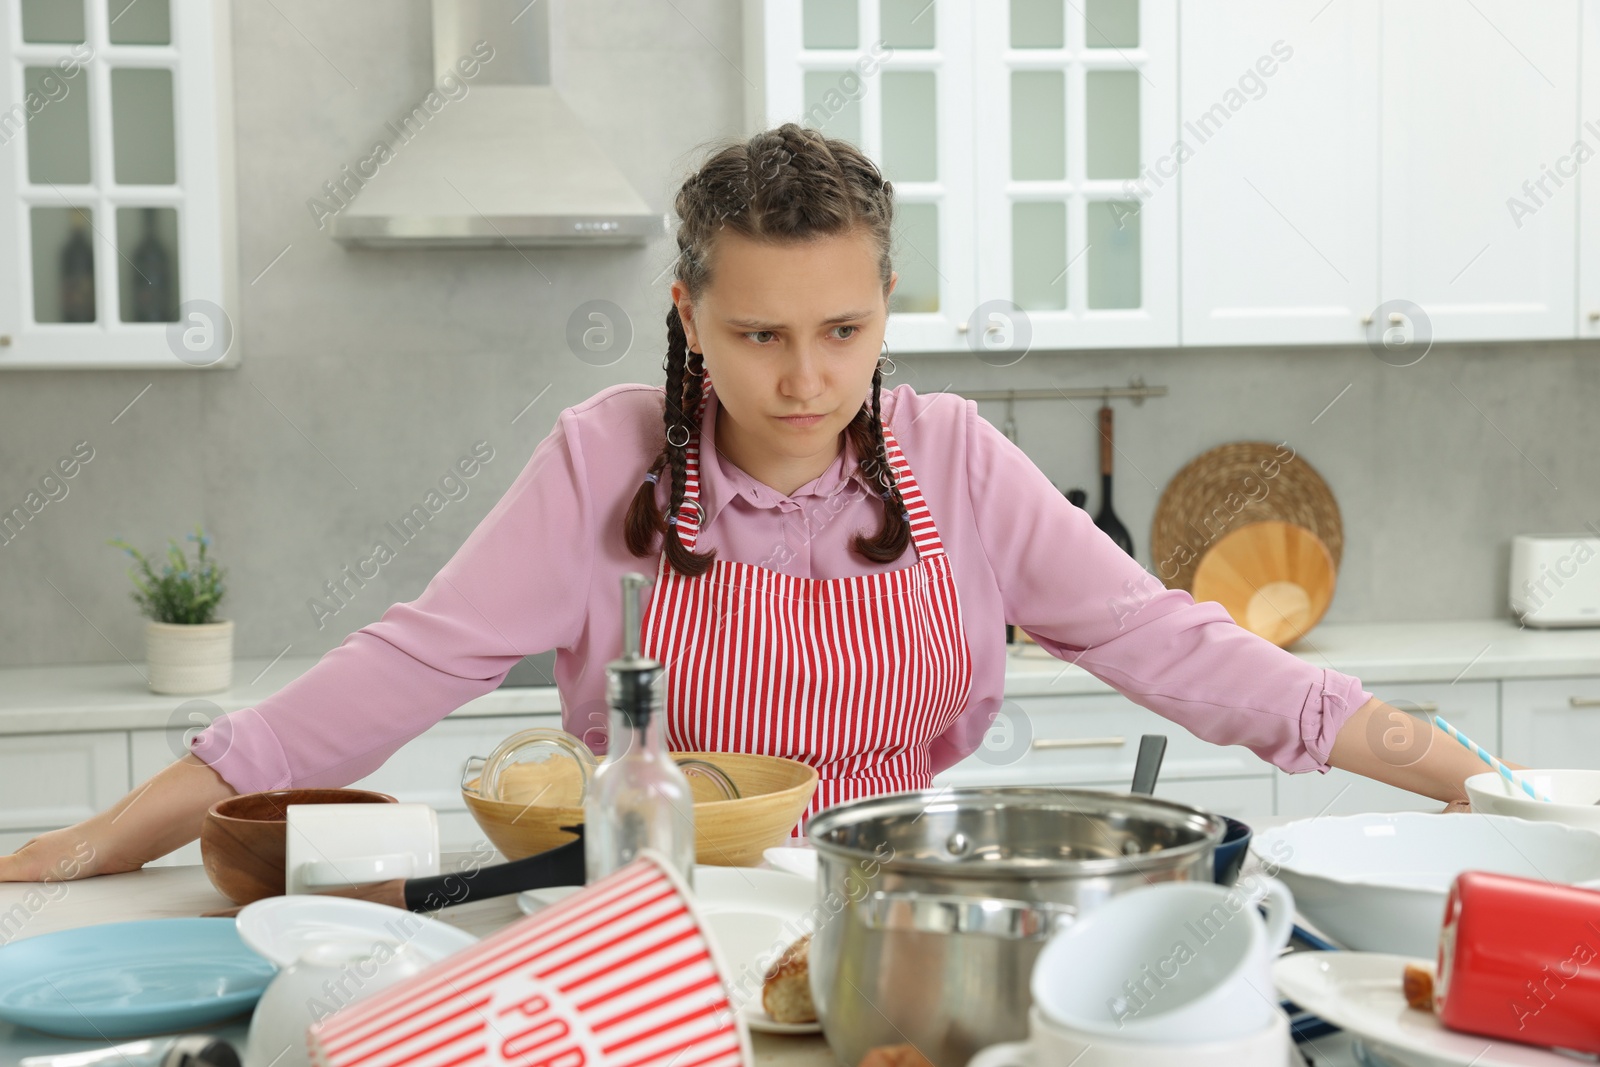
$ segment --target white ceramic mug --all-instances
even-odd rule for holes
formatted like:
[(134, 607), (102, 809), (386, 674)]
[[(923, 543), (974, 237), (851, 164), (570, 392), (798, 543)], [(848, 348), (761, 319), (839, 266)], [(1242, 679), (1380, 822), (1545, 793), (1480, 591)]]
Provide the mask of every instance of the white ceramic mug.
[(286, 807), (285, 894), (309, 893), (327, 888), (440, 874), (439, 830), (436, 812), (427, 804), (357, 804), (293, 804)]
[(1049, 1020), (1036, 1006), (1030, 1010), (1030, 1039), (1024, 1042), (1005, 1043), (980, 1050), (967, 1067), (1170, 1067), (1284, 1067), (1291, 1063), (1293, 1043), (1287, 1015), (1274, 1007), (1271, 1019), (1255, 1033), (1220, 1041), (1153, 1044), (1081, 1032)]
[(310, 1067), (306, 1032), (309, 1026), (378, 990), (427, 969), (432, 962), (409, 943), (383, 938), (363, 937), (353, 934), (321, 941), (304, 949), (294, 963), (280, 971), (264, 991), (252, 1014), (243, 1061), (244, 1067)]
[[(1051, 938), (1037, 960), (1030, 984), (1034, 1002), (1051, 1023), (1077, 1031), (1127, 1041), (1157, 1043), (1217, 1042), (1259, 1032), (1278, 1011), (1270, 967), (1290, 937), (1294, 912), (1293, 895), (1280, 881), (1248, 873), (1236, 888), (1200, 882), (1165, 882), (1118, 894)], [(1264, 922), (1255, 906), (1265, 899), (1269, 916)]]

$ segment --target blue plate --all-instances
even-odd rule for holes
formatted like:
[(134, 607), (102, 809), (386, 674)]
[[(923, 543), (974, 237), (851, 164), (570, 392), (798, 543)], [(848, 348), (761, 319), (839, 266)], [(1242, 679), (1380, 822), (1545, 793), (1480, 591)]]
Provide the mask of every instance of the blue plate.
[(232, 918), (168, 918), (104, 924), (38, 935), (0, 947), (0, 1018), (49, 1033), (78, 1038), (129, 1038), (191, 1028), (233, 1016), (252, 1008), (276, 972), (275, 966), (243, 943)]

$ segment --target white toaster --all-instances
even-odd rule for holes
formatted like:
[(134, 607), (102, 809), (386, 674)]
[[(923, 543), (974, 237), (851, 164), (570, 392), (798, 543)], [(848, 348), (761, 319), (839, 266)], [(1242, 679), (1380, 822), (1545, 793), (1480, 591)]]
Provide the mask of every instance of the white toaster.
[(1516, 535), (1512, 542), (1510, 566), (1510, 607), (1526, 625), (1537, 627), (1600, 626), (1600, 537), (1580, 534)]

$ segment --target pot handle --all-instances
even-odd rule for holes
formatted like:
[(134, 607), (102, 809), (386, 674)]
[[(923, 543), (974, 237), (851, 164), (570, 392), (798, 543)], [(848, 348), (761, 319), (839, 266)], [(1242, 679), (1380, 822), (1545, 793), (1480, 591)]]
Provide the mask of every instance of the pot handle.
[(867, 928), (909, 930), (940, 934), (975, 933), (1010, 940), (1044, 940), (1076, 918), (1076, 909), (1072, 906), (1046, 902), (972, 897), (950, 894), (933, 894), (902, 891), (878, 890), (865, 898), (860, 914)]

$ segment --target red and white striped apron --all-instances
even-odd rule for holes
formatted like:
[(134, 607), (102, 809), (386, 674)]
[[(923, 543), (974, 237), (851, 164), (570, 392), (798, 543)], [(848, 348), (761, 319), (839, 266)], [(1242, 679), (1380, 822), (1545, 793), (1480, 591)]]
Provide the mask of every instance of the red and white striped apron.
[[(642, 626), (641, 649), (666, 665), (667, 742), (669, 750), (750, 752), (792, 758), (817, 768), (820, 786), (793, 835), (818, 811), (846, 800), (931, 786), (929, 744), (957, 718), (969, 697), (972, 669), (953, 572), (931, 515), (890, 427), (883, 426), (885, 444), (910, 521), (918, 562), (894, 571), (833, 580), (797, 578), (769, 569), (719, 558), (701, 578), (684, 578), (662, 558)], [(699, 531), (700, 434), (686, 448), (686, 492), (677, 520), (684, 543), (693, 551)]]

